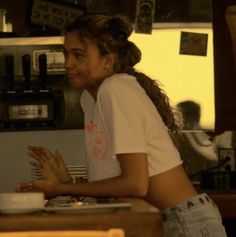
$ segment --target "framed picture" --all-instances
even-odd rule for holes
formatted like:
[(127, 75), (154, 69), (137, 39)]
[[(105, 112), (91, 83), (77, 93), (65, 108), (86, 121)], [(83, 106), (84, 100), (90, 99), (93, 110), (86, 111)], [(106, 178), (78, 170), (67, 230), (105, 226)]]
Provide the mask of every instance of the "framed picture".
[(66, 5), (52, 2), (44, 0), (33, 0), (31, 15), (30, 19), (31, 23), (38, 25), (45, 26), (58, 30), (63, 30), (67, 24), (71, 22), (77, 17), (85, 12), (85, 7), (74, 5)]
[(183, 31), (181, 32), (180, 49), (180, 54), (195, 55), (202, 56), (206, 56), (207, 54), (207, 50), (208, 34), (204, 33), (187, 32)]
[(136, 8), (135, 27), (135, 31), (136, 33), (140, 33), (151, 34), (152, 32), (152, 26), (154, 18), (155, 2), (155, 0), (137, 0)]

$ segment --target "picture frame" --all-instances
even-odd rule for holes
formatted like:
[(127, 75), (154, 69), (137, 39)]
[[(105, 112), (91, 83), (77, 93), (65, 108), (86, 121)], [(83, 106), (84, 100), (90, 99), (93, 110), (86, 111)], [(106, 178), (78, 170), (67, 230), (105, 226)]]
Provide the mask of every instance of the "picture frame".
[(56, 30), (63, 30), (65, 27), (67, 25), (74, 20), (80, 15), (85, 13), (86, 12), (86, 8), (85, 7), (81, 5), (63, 4), (60, 2), (53, 2), (46, 0), (33, 0), (30, 18), (30, 23), (34, 24), (35, 25), (43, 26)]

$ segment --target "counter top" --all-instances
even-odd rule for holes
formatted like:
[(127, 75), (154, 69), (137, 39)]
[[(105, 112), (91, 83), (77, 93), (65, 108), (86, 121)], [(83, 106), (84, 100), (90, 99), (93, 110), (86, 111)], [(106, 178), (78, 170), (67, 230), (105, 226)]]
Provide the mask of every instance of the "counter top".
[(125, 232), (125, 237), (141, 237), (145, 236), (152, 237), (157, 237), (161, 236), (161, 216), (159, 210), (141, 199), (120, 199), (132, 203), (132, 209), (120, 209), (110, 212), (77, 213), (69, 214), (60, 214), (40, 212), (39, 213), (14, 215), (0, 215), (0, 232), (19, 231), (56, 230), (107, 230), (113, 228), (122, 228)]

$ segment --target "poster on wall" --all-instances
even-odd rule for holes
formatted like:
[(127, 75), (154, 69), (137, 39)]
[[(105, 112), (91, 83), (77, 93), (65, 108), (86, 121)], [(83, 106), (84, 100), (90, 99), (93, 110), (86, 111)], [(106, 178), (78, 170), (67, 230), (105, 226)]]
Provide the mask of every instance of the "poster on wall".
[(85, 12), (85, 9), (80, 7), (72, 7), (55, 3), (50, 2), (43, 0), (34, 0), (32, 9), (31, 18), (31, 23), (33, 23), (39, 25), (51, 27), (51, 28), (59, 30), (63, 30), (67, 24), (71, 22), (77, 17)]
[(204, 33), (198, 33), (182, 31), (181, 33), (180, 48), (180, 54), (192, 55), (201, 56), (206, 56), (207, 54), (207, 50), (208, 34)]
[(163, 22), (167, 23), (174, 22), (187, 22), (185, 23), (195, 22), (199, 23), (200, 22), (211, 22), (212, 20), (212, 0), (159, 0), (156, 3), (156, 7), (155, 11), (156, 13), (154, 18), (155, 22)]
[(154, 18), (155, 10), (155, 0), (137, 0), (136, 4), (136, 8), (135, 27), (135, 32), (138, 33), (151, 34), (152, 32), (152, 26)]

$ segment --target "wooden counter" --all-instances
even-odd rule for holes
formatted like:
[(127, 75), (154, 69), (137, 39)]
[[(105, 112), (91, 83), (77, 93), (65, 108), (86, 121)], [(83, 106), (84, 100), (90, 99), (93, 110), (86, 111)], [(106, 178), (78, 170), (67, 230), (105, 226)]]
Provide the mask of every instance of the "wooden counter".
[(132, 203), (132, 208), (127, 210), (121, 209), (110, 212), (103, 212), (63, 214), (56, 214), (41, 212), (32, 214), (4, 215), (0, 215), (0, 232), (19, 231), (56, 230), (107, 230), (111, 228), (122, 228), (125, 232), (125, 237), (141, 237), (145, 236), (150, 237), (161, 237), (161, 216), (158, 209), (139, 199), (122, 199), (131, 203)]

